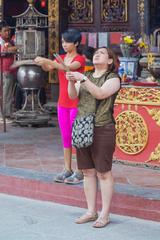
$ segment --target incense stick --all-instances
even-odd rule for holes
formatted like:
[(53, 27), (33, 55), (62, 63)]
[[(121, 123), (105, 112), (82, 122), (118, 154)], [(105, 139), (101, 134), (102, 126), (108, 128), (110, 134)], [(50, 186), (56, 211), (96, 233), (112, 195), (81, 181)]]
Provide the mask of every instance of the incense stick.
[(64, 66), (66, 70), (64, 71), (70, 71), (69, 67), (65, 65), (65, 64), (63, 60), (60, 56), (59, 54), (55, 53), (53, 54), (56, 59)]

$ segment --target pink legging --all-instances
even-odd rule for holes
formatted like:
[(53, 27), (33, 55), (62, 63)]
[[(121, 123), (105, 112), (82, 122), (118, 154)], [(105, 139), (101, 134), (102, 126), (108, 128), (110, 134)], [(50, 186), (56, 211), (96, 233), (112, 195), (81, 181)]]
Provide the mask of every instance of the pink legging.
[(71, 141), (72, 125), (75, 118), (76, 118), (77, 112), (78, 111), (77, 108), (67, 108), (58, 106), (58, 120), (61, 133), (61, 136), (64, 149), (65, 148), (71, 148), (72, 146)]

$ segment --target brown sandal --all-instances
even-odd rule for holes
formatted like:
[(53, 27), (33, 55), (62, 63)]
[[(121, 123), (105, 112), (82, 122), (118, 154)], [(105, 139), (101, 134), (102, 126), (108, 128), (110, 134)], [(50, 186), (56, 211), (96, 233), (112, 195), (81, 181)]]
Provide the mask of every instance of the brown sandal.
[(97, 219), (93, 225), (94, 228), (102, 228), (106, 226), (110, 223), (109, 218), (107, 220), (103, 218), (99, 217), (101, 218)]
[(91, 214), (92, 213), (87, 213), (83, 215), (74, 221), (76, 222), (74, 223), (81, 224), (86, 223), (91, 221), (95, 221), (98, 217), (98, 214), (97, 213)]

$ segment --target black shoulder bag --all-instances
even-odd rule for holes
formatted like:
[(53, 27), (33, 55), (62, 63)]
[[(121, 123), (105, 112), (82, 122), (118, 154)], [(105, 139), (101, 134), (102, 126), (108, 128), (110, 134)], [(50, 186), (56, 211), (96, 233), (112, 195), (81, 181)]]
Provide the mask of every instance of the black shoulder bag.
[(75, 120), (72, 127), (72, 145), (77, 148), (85, 148), (89, 146), (93, 143), (94, 127), (95, 117), (99, 103), (101, 102), (97, 100), (96, 101), (96, 111), (95, 113), (91, 113), (85, 116), (80, 117), (75, 119)]

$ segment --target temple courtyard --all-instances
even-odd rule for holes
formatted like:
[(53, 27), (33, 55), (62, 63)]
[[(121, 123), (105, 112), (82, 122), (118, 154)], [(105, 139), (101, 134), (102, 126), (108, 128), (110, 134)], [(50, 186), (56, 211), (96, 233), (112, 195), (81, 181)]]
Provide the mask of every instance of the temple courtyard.
[[(20, 126), (10, 121), (7, 121), (7, 131), (3, 132), (3, 122), (0, 123), (0, 192), (5, 194), (14, 195), (27, 198), (52, 202), (65, 205), (86, 208), (86, 204), (84, 196), (82, 184), (74, 185), (63, 184), (54, 182), (54, 178), (58, 172), (63, 171), (63, 152), (56, 114), (53, 114), (51, 120), (47, 126)], [(160, 221), (160, 168), (155, 164), (144, 164), (124, 162), (116, 160), (114, 160), (113, 167), (113, 172), (115, 180), (115, 192), (113, 198), (111, 209), (112, 214), (117, 214), (125, 216), (129, 216), (156, 221)], [(76, 159), (74, 149), (73, 152), (73, 168), (75, 167)], [(100, 193), (98, 199), (98, 210), (101, 206), (100, 199)]]

